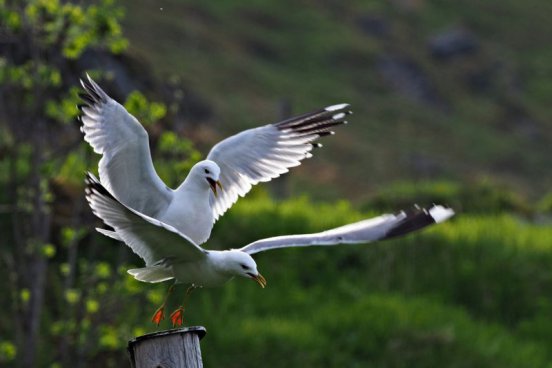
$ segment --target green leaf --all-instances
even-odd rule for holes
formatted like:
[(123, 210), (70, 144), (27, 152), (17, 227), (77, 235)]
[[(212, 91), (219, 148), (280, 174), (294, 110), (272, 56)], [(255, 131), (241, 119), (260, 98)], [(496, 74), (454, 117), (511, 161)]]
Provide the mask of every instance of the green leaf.
[(60, 272), (65, 276), (69, 275), (70, 269), (70, 268), (69, 264), (65, 262), (65, 263), (60, 264), (59, 269), (60, 267)]
[(86, 308), (87, 312), (91, 314), (96, 313), (99, 309), (99, 302), (93, 299), (88, 299), (86, 302)]
[(111, 267), (108, 263), (104, 262), (101, 262), (96, 264), (95, 269), (95, 275), (99, 278), (109, 278), (111, 275)]
[(100, 347), (106, 348), (112, 350), (118, 349), (121, 343), (120, 341), (126, 341), (119, 338), (117, 331), (114, 327), (110, 326), (101, 326), (100, 333), (101, 333), (100, 337), (99, 342)]
[(147, 298), (151, 303), (156, 305), (161, 303), (163, 300), (164, 295), (162, 291), (158, 289), (154, 289), (147, 292)]
[(55, 176), (59, 181), (64, 182), (69, 182), (76, 185), (80, 185), (82, 182), (82, 175), (87, 169), (84, 156), (84, 153), (80, 151), (76, 151), (69, 154), (59, 169), (58, 173)]
[(8, 341), (0, 341), (0, 362), (4, 362), (4, 363), (12, 361), (15, 359), (17, 353), (17, 349), (16, 347), (12, 342)]
[(74, 304), (77, 303), (80, 299), (81, 294), (79, 290), (73, 289), (68, 289), (65, 293), (65, 297), (66, 301), (70, 304)]
[(42, 255), (43, 255), (48, 258), (50, 258), (54, 257), (56, 253), (56, 249), (54, 245), (50, 244), (46, 244), (42, 246), (41, 251)]
[(126, 50), (128, 46), (128, 40), (121, 38), (120, 38), (111, 42), (109, 46), (110, 46), (110, 51), (116, 54), (119, 54)]
[(6, 26), (10, 28), (11, 30), (18, 31), (21, 26), (21, 18), (19, 14), (14, 11), (9, 11), (8, 9), (6, 17), (5, 15), (6, 22)]
[(145, 126), (149, 126), (161, 119), (166, 115), (166, 107), (164, 104), (157, 102), (152, 102), (150, 103), (144, 95), (138, 91), (130, 93), (124, 105), (127, 110), (132, 114)]
[(27, 304), (30, 299), (31, 294), (29, 289), (25, 288), (22, 288), (20, 292), (20, 298), (23, 304)]

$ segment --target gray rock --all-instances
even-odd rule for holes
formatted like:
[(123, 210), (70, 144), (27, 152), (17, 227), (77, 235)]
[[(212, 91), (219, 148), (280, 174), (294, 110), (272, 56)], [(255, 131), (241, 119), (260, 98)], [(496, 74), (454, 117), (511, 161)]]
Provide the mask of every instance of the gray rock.
[(467, 30), (462, 28), (454, 28), (438, 34), (434, 36), (429, 40), (428, 45), (429, 50), (432, 57), (439, 60), (446, 61), (459, 57), (477, 53), (479, 49), (479, 42), (473, 34)]
[(431, 83), (428, 77), (421, 67), (414, 61), (404, 56), (386, 55), (379, 58), (376, 64), (376, 67), (382, 77), (394, 91), (409, 98), (414, 101), (440, 108), (446, 107), (444, 103)]

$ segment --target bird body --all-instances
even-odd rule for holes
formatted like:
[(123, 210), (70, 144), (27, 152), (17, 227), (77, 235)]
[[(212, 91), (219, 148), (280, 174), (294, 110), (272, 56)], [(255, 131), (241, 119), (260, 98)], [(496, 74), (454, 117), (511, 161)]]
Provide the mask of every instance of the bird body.
[(159, 220), (171, 225), (178, 229), (199, 244), (204, 243), (210, 236), (213, 225), (213, 217), (209, 201), (205, 191), (200, 191), (191, 189), (184, 191), (179, 191), (174, 197), (174, 199), (164, 211), (155, 216)]
[[(99, 163), (99, 176), (101, 182), (109, 192), (123, 204), (147, 216), (160, 220), (186, 235), (197, 244), (203, 244), (209, 237), (214, 223), (242, 196), (246, 195), (256, 183), (269, 181), (285, 173), (292, 167), (300, 165), (302, 160), (311, 157), (312, 148), (322, 146), (315, 142), (318, 138), (333, 134), (332, 127), (346, 123), (345, 117), (350, 113), (348, 104), (338, 104), (282, 121), (243, 131), (220, 142), (213, 147), (205, 160), (194, 165), (181, 185), (175, 190), (167, 187), (157, 174), (153, 165), (147, 132), (134, 116), (128, 113), (125, 108), (107, 95), (88, 75), (81, 83), (85, 93), (79, 95), (85, 103), (78, 108), (82, 111), (81, 121), (84, 138), (102, 158)], [(118, 239), (116, 232), (102, 230), (105, 235)]]
[[(214, 215), (212, 211), (209, 194), (213, 190), (209, 181), (217, 183), (220, 174), (220, 170), (214, 162), (206, 160), (200, 162), (193, 167), (184, 181), (177, 189), (172, 192), (172, 199), (166, 207), (161, 211), (152, 216), (167, 224), (170, 224), (198, 244), (202, 244), (209, 238), (214, 222)], [(205, 170), (209, 171), (208, 175)]]
[[(266, 279), (258, 272), (257, 265), (251, 255), (259, 252), (287, 247), (328, 246), (334, 245), (364, 243), (400, 236), (446, 220), (455, 214), (451, 209), (436, 205), (428, 209), (415, 208), (409, 211), (403, 211), (395, 215), (389, 214), (384, 215), (313, 234), (280, 236), (259, 240), (240, 248), (220, 251), (204, 249), (187, 236), (170, 225), (141, 213), (125, 205), (118, 200), (91, 174), (87, 174), (86, 185), (86, 196), (93, 212), (115, 230), (111, 231), (99, 229), (101, 233), (124, 242), (139, 256), (145, 261), (145, 267), (127, 270), (138, 281), (154, 283), (175, 279), (175, 283), (190, 284), (192, 288), (196, 287), (221, 285), (235, 276), (245, 277), (254, 280), (262, 287), (266, 287)], [(181, 325), (184, 308), (181, 306), (171, 314), (172, 325)], [(165, 300), (161, 306), (155, 313), (151, 321), (158, 324), (164, 317)]]
[(128, 270), (138, 281), (151, 282), (158, 282), (175, 279), (177, 283), (193, 284), (197, 286), (217, 286), (235, 276), (241, 276), (253, 279), (259, 282), (261, 278), (254, 260), (251, 255), (259, 252), (287, 247), (328, 246), (340, 244), (350, 244), (365, 243), (400, 236), (446, 220), (455, 214), (453, 210), (435, 204), (428, 210), (416, 207), (409, 211), (403, 211), (395, 215), (387, 214), (313, 234), (291, 235), (280, 236), (259, 240), (240, 248), (220, 251), (203, 249), (186, 235), (160, 220), (149, 217), (121, 203), (91, 174), (87, 174), (86, 185), (87, 199), (94, 213), (113, 229), (121, 241), (125, 242), (131, 249), (145, 261), (146, 267)]
[(226, 250), (220, 251), (214, 250), (210, 250), (203, 261), (182, 265), (175, 263), (172, 267), (174, 276), (177, 283), (190, 284), (203, 287), (214, 287), (219, 286), (231, 280), (239, 272), (243, 272), (243, 269), (237, 269), (236, 264), (248, 264), (251, 271), (258, 273), (256, 264), (250, 255), (238, 250)]
[(221, 266), (221, 257), (217, 257), (219, 252), (215, 251), (216, 252), (209, 252), (204, 260), (193, 262), (175, 262), (172, 266), (172, 270), (176, 283), (183, 284), (194, 285), (200, 287), (213, 287), (220, 286), (230, 280), (234, 276), (228, 274)]
[[(228, 253), (237, 251), (226, 250), (222, 251), (211, 250), (205, 253), (205, 257), (193, 260), (177, 259), (167, 260), (156, 265), (143, 268), (129, 270), (130, 274), (140, 281), (154, 283), (174, 279), (176, 284), (181, 284), (194, 285), (198, 287), (213, 287), (220, 286), (234, 277), (232, 264), (229, 260), (233, 257)], [(247, 258), (247, 253), (240, 252), (242, 257)]]
[[(258, 240), (240, 248), (220, 251), (203, 249), (200, 245), (209, 238), (213, 225), (238, 199), (248, 193), (254, 185), (278, 177), (311, 156), (312, 149), (321, 146), (316, 139), (333, 133), (332, 127), (346, 123), (345, 116), (351, 113), (347, 104), (334, 105), (276, 123), (244, 131), (221, 141), (212, 148), (206, 159), (195, 164), (182, 184), (174, 190), (166, 186), (155, 171), (150, 151), (147, 132), (138, 121), (88, 77), (81, 82), (86, 93), (80, 96), (86, 104), (81, 106), (84, 138), (102, 158), (99, 163), (99, 180), (89, 173), (86, 179), (86, 197), (94, 213), (114, 230), (98, 229), (100, 233), (125, 243), (145, 262), (145, 267), (127, 270), (138, 281), (154, 283), (175, 279), (175, 283), (188, 284), (192, 287), (221, 285), (237, 275), (254, 280), (262, 287), (266, 287), (266, 279), (258, 272), (257, 265), (251, 255), (264, 251), (287, 247), (330, 246), (341, 244), (367, 243), (403, 235), (446, 220), (455, 214), (451, 209), (436, 205), (428, 209), (418, 207), (395, 214), (387, 214), (313, 234), (287, 235)], [(182, 323), (183, 305), (170, 315), (174, 325)], [(151, 319), (158, 324), (163, 318), (166, 299)]]

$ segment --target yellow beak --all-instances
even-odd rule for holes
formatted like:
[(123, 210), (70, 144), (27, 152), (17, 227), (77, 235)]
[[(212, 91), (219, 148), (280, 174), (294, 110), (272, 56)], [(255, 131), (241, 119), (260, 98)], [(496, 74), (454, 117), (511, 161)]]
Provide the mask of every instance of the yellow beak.
[(267, 284), (267, 282), (265, 278), (264, 278), (259, 272), (257, 276), (253, 276), (252, 279), (256, 281), (262, 288), (265, 288)]
[(216, 198), (217, 194), (217, 186), (219, 187), (222, 192), (223, 189), (222, 184), (218, 180), (216, 181), (210, 178), (207, 178), (207, 182), (208, 181), (211, 188)]

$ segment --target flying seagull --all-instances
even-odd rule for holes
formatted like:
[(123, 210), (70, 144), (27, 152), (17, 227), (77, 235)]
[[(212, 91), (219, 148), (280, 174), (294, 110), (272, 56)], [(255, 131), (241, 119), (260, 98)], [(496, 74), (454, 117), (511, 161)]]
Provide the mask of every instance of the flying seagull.
[[(303, 159), (311, 157), (312, 148), (322, 146), (316, 142), (320, 137), (334, 134), (332, 127), (347, 123), (346, 116), (351, 113), (348, 104), (337, 104), (279, 122), (243, 131), (220, 142), (211, 149), (206, 159), (195, 164), (181, 185), (175, 190), (168, 188), (156, 173), (153, 164), (146, 130), (124, 107), (111, 98), (88, 76), (80, 81), (85, 91), (79, 95), (84, 103), (78, 106), (81, 111), (82, 130), (85, 139), (102, 158), (99, 163), (99, 175), (101, 183), (121, 202), (132, 209), (172, 226), (198, 244), (204, 243), (209, 237), (214, 223), (242, 196), (246, 195), (256, 183), (269, 181), (299, 165)], [(117, 239), (117, 234), (103, 229), (104, 234)]]
[[(273, 249), (290, 247), (325, 246), (341, 244), (366, 243), (403, 235), (446, 220), (455, 214), (453, 210), (439, 205), (433, 205), (430, 209), (415, 208), (395, 214), (387, 214), (318, 233), (310, 234), (273, 237), (256, 241), (241, 248), (220, 251), (203, 249), (189, 237), (172, 226), (144, 214), (123, 204), (117, 199), (91, 174), (86, 175), (86, 197), (94, 214), (114, 229), (114, 233), (140, 257), (145, 261), (145, 267), (127, 270), (138, 281), (154, 283), (175, 279), (175, 284), (188, 284), (191, 288), (203, 286), (218, 286), (237, 276), (253, 279), (262, 287), (266, 287), (266, 280), (259, 272), (256, 264), (251, 255), (256, 253)], [(168, 296), (173, 289), (174, 283), (169, 290), (164, 302), (154, 313), (152, 321), (158, 325), (164, 317), (164, 307)], [(184, 308), (182, 305), (170, 315), (173, 326), (182, 324)]]

